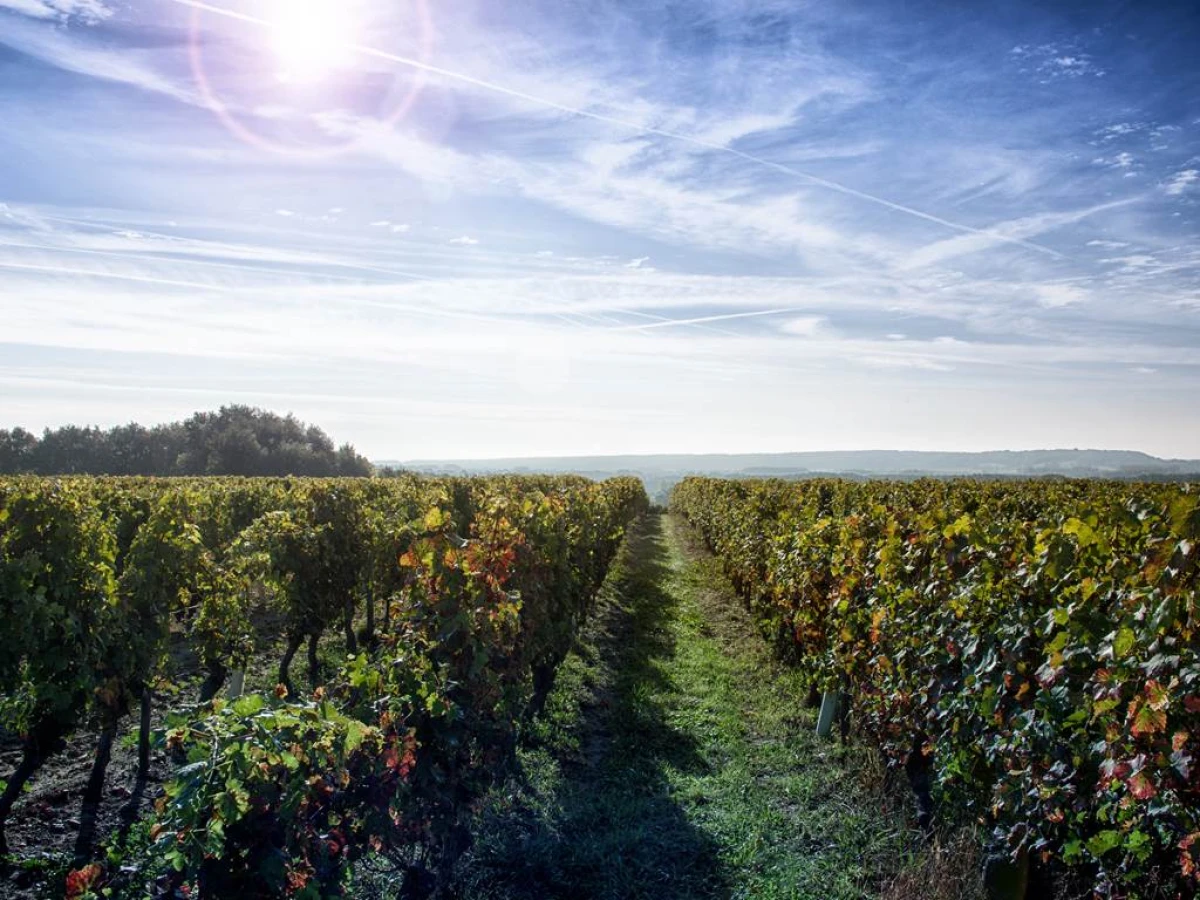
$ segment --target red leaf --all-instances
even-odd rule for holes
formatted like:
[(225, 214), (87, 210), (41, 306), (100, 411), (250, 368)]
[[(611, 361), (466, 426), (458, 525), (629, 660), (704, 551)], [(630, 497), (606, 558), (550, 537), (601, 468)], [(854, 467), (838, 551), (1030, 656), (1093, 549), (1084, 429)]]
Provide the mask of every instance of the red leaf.
[(1162, 711), (1166, 709), (1169, 704), (1170, 698), (1167, 689), (1155, 680), (1151, 680), (1146, 683), (1144, 690), (1147, 699), (1147, 703), (1154, 711)]
[(1142, 703), (1140, 698), (1135, 698), (1131, 703), (1129, 709), (1129, 717), (1132, 721), (1131, 733), (1136, 736), (1146, 736), (1155, 734), (1164, 730), (1167, 724), (1167, 717), (1164, 711), (1154, 709), (1151, 705)]
[(81, 869), (70, 872), (66, 878), (66, 897), (70, 900), (81, 896), (90, 890), (102, 873), (102, 869), (100, 865), (93, 863)]
[(1139, 800), (1148, 800), (1153, 798), (1157, 794), (1157, 790), (1144, 771), (1140, 771), (1129, 779), (1128, 785), (1133, 796)]

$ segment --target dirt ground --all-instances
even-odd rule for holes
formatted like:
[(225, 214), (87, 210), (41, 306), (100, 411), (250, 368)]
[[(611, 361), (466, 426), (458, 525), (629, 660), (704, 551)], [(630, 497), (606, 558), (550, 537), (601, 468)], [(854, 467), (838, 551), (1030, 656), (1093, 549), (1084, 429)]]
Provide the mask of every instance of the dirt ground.
[[(6, 832), (13, 864), (0, 869), (0, 900), (30, 900), (63, 897), (60, 879), (68, 868), (80, 827), (83, 795), (92, 769), (99, 733), (84, 726), (33, 776), (9, 817)], [(121, 810), (128, 805), (137, 787), (137, 744), (138, 716), (136, 708), (122, 720), (108, 769), (95, 837), (99, 844), (116, 834), (122, 823)], [(152, 715), (152, 731), (161, 734), (170, 713), (192, 710), (199, 693), (203, 673), (198, 659), (180, 639), (171, 650), (172, 684), (155, 694)], [(258, 646), (262, 648), (246, 671), (246, 691), (270, 690), (276, 683), (278, 662), (282, 654), (282, 623), (277, 617), (263, 616), (254, 622), (259, 634)], [(138, 808), (143, 815), (161, 794), (175, 767), (158, 740), (152, 742), (151, 765)], [(333, 629), (321, 639), (321, 656), (324, 672), (335, 671), (345, 649), (344, 637)], [(0, 732), (0, 780), (13, 773), (21, 760), (18, 737)], [(291, 669), (296, 687), (308, 687), (308, 669), (301, 658)]]

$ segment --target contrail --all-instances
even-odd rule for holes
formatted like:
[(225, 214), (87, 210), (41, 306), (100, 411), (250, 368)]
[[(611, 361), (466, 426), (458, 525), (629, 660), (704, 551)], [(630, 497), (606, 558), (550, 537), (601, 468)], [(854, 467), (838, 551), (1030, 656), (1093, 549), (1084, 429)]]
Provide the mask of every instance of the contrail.
[[(154, 251), (138, 253), (52, 245), (0, 241), (0, 247), (40, 250), (52, 253), (65, 253), (95, 255), (130, 260), (144, 263), (168, 262), (172, 264), (187, 267), (226, 269), (260, 274), (293, 277), (312, 276), (330, 280), (343, 281), (360, 284), (364, 281), (361, 277), (276, 268), (245, 263), (218, 262), (203, 258), (183, 258), (160, 255)], [(345, 268), (353, 264), (335, 263), (338, 268)], [(419, 278), (415, 275), (404, 277)]]
[(781, 308), (747, 312), (722, 314), (686, 319), (669, 319), (651, 324), (631, 326), (609, 329), (615, 331), (638, 331), (676, 326), (695, 325), (714, 322), (791, 313), (806, 311), (801, 306), (791, 308)]
[[(663, 325), (680, 324), (682, 320), (671, 319), (670, 317), (617, 307), (612, 311), (635, 317), (645, 318), (663, 324), (655, 326), (629, 326), (641, 329), (649, 327), (662, 327)], [(691, 323), (692, 327), (709, 332), (734, 337), (742, 337), (736, 332), (699, 323)]]
[[(434, 279), (405, 271), (320, 256), (305, 256), (295, 261), (297, 265), (329, 266), (335, 268), (374, 272), (397, 276), (417, 281), (433, 281)], [(260, 246), (231, 244), (192, 238), (184, 238), (160, 232), (139, 229), (139, 234), (202, 249), (216, 256), (223, 250), (243, 253), (247, 251), (269, 249)], [(86, 228), (98, 228), (97, 223), (90, 220), (58, 216), (44, 216), (49, 221), (56, 221)], [(321, 277), (349, 280), (348, 276), (322, 274)], [(254, 266), (252, 260), (246, 264), (261, 272), (272, 270)], [(69, 252), (85, 252), (62, 248), (53, 248)], [(210, 263), (214, 265), (235, 265), (229, 264)], [(8, 246), (20, 246), (15, 243)], [(167, 252), (175, 252), (168, 248)]]
[[(1000, 243), (1009, 243), (1062, 259), (1064, 254), (1029, 241), (995, 234), (988, 231), (961, 224), (803, 171), (795, 168), (713, 142), (675, 132), (650, 127), (622, 118), (572, 107), (552, 100), (422, 61), (359, 44), (351, 44), (346, 48), (361, 55), (404, 66), (572, 115), (605, 123), (646, 135), (651, 135), (734, 156), (743, 160), (845, 195), (961, 232), (983, 236)], [(261, 27), (272, 28), (275, 24), (266, 19), (197, 0), (169, 0), (179, 5)]]
[(0, 261), (0, 269), (48, 273), (82, 277), (92, 277), (172, 287), (193, 288), (222, 293), (233, 293), (235, 289), (218, 285), (153, 277), (126, 273), (118, 273), (61, 266), (48, 266)]

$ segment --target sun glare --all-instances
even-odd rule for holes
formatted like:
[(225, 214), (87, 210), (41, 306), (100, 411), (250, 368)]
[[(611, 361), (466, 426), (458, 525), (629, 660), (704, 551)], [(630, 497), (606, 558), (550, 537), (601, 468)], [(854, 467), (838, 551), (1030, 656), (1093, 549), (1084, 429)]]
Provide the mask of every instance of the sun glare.
[(276, 57), (280, 79), (287, 82), (310, 83), (324, 80), (350, 63), (355, 34), (351, 5), (335, 0), (282, 0), (275, 5), (271, 35), (271, 44)]

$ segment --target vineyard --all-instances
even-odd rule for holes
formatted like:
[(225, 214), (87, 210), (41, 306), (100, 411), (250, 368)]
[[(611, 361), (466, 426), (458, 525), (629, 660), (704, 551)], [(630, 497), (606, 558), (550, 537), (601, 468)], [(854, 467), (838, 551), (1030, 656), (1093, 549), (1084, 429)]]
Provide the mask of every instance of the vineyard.
[[(599, 590), (632, 533), (646, 555), (655, 539), (641, 482), (563, 477), (404, 478), (379, 479), (0, 479), (0, 748), (7, 765), (0, 800), (0, 846), (11, 865), (42, 866), (47, 897), (361, 897), (374, 871), (404, 897), (447, 895), (478, 837), (479, 813), (510, 785), (566, 661), (593, 624)], [(588, 896), (586, 885), (616, 878), (611, 896), (723, 895), (721, 865), (757, 879), (770, 842), (790, 848), (773, 867), (792, 887), (762, 886), (763, 896), (807, 896), (808, 877), (828, 881), (807, 835), (828, 827), (829, 866), (851, 867), (865, 846), (893, 846), (905, 826), (881, 820), (844, 839), (823, 802), (872, 804), (826, 786), (830, 765), (795, 712), (821, 695), (840, 701), (843, 738), (853, 732), (911, 786), (918, 829), (931, 839), (955, 826), (982, 835), (1007, 896), (1092, 895), (1113, 900), (1194, 897), (1200, 880), (1200, 663), (1196, 628), (1200, 574), (1200, 495), (1190, 486), (1068, 481), (782, 482), (687, 478), (672, 493), (675, 576), (648, 557), (601, 619), (626, 621), (609, 640), (611, 693), (587, 702), (611, 713), (614, 775), (570, 759), (590, 772), (574, 796), (591, 812), (543, 826), (545, 870), (512, 896)], [(38, 843), (28, 787), (69, 756), (88, 759), (72, 850), (62, 835)], [(722, 596), (702, 567), (683, 577), (684, 530), (704, 541), (732, 587)], [(720, 609), (734, 610), (762, 634), (782, 669), (768, 677), (753, 648), (733, 657), (739, 626)], [(895, 867), (845, 874), (838, 896), (877, 896)], [(109, 766), (127, 755), (135, 783), (114, 814)], [(614, 838), (595, 829), (625, 816), (624, 875), (607, 862)], [(649, 816), (674, 835), (662, 858), (636, 820)], [(529, 825), (529, 810), (484, 838), (493, 851)], [(738, 823), (721, 841), (689, 825), (721, 814)], [(694, 710), (720, 702), (724, 715), (705, 726)], [(801, 783), (809, 793), (801, 804), (778, 796)], [(583, 860), (576, 875), (552, 875), (565, 860)], [(691, 742), (706, 749), (690, 762), (679, 754)], [(519, 870), (534, 844), (514, 844)], [(682, 820), (674, 795), (696, 801)], [(683, 647), (663, 643), (664, 632), (681, 634)]]
[(719, 560), (765, 636), (801, 671), (811, 690), (842, 694), (853, 725), (910, 779), (926, 829), (939, 817), (981, 825), (1008, 863), (1020, 897), (1033, 869), (1092, 886), (1097, 897), (1195, 897), (1200, 876), (1200, 663), (1197, 634), (1200, 587), (1200, 495), (1192, 487), (1084, 482), (740, 482), (692, 478), (676, 487), (671, 504), (697, 529)]
[[(577, 477), (482, 479), (6, 479), (0, 487), (0, 729), (19, 751), (0, 798), (0, 850), (8, 852), (5, 829), (27, 784), (81, 733), (96, 738), (66, 890), (66, 896), (336, 897), (344, 895), (357, 863), (367, 857), (390, 861), (413, 896), (434, 891), (467, 844), (464, 816), (510, 764), (520, 730), (543, 703), (629, 525), (647, 504), (640, 481), (620, 478), (597, 484)], [(136, 712), (138, 782), (114, 835), (98, 833), (98, 815), (114, 745)], [(143, 797), (153, 747), (170, 754), (171, 778), (150, 805)], [(341, 657), (333, 667), (322, 660), (322, 642), (336, 641)], [(303, 648), (308, 668), (302, 686), (291, 668)]]

